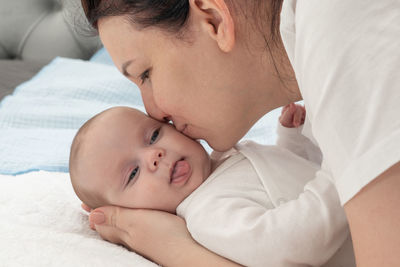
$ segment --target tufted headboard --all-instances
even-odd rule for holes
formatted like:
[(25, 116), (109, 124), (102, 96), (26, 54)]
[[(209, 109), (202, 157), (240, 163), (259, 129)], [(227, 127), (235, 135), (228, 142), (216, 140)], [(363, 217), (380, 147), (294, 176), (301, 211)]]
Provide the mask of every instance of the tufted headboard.
[(0, 59), (13, 59), (46, 63), (57, 56), (87, 59), (101, 46), (98, 37), (94, 37), (75, 29), (75, 26), (83, 25), (84, 21), (79, 0), (0, 0)]

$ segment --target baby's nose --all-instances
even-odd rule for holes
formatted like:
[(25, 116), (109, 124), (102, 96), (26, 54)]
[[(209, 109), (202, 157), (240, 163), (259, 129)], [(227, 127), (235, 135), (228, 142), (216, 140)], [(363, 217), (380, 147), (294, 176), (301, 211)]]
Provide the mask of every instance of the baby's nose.
[(151, 150), (149, 161), (149, 166), (150, 170), (151, 170), (155, 171), (159, 166), (161, 162), (165, 155), (165, 151), (164, 151), (161, 149), (156, 149), (152, 151)]

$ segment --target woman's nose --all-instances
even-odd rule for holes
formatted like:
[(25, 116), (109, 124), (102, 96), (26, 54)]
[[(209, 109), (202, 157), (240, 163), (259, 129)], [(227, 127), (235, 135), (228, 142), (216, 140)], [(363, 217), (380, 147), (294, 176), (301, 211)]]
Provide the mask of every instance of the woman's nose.
[(152, 94), (142, 92), (142, 96), (145, 108), (149, 116), (157, 120), (165, 122), (169, 122), (171, 120), (169, 115), (167, 114), (159, 108), (155, 102), (153, 97)]
[(151, 171), (153, 171), (157, 170), (165, 155), (165, 150), (158, 148), (154, 148), (156, 149), (151, 149), (148, 154), (148, 166)]

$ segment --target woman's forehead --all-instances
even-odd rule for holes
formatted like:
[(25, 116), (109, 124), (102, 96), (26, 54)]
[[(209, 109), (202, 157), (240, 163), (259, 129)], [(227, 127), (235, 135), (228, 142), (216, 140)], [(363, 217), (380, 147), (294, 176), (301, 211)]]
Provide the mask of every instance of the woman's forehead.
[(102, 42), (113, 59), (115, 64), (120, 68), (125, 61), (131, 60), (138, 58), (154, 57), (156, 55), (161, 55), (165, 53), (164, 51), (183, 44), (187, 45), (187, 44), (167, 31), (157, 27), (138, 28), (130, 22), (120, 16), (102, 18), (99, 22), (98, 31)]
[[(113, 57), (123, 52), (130, 52), (136, 50), (140, 47), (141, 42), (146, 36), (140, 31), (135, 30), (134, 27), (121, 17), (109, 17), (103, 18), (99, 20), (98, 27), (99, 35), (104, 45), (108, 51)], [(128, 51), (127, 49), (131, 49)]]
[(105, 45), (109, 44), (113, 44), (117, 47), (123, 45), (124, 43), (135, 44), (142, 44), (144, 48), (152, 44), (147, 40), (157, 38), (165, 38), (166, 34), (163, 34), (164, 31), (156, 27), (141, 28), (137, 27), (131, 22), (126, 19), (122, 16), (113, 16), (100, 19), (98, 26), (99, 35), (104, 44)]

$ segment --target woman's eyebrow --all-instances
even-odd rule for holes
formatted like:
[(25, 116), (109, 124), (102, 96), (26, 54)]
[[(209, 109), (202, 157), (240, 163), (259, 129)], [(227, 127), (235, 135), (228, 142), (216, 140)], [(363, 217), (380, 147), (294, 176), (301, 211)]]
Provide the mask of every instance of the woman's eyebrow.
[(121, 67), (123, 75), (127, 77), (131, 76), (127, 71), (127, 67), (135, 60), (127, 60), (129, 61), (124, 62)]

